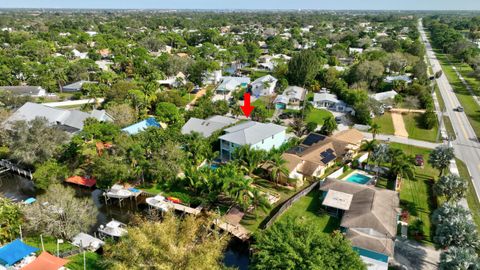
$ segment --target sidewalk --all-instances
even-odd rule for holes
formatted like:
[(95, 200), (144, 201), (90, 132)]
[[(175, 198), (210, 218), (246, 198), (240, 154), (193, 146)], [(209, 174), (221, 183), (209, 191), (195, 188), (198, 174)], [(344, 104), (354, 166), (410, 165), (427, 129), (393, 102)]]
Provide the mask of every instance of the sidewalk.
[[(435, 143), (424, 141), (412, 139), (407, 138), (393, 135), (376, 134), (376, 139), (382, 141), (388, 141), (393, 142), (421, 147), (426, 148), (433, 149), (442, 144), (440, 143)], [(373, 139), (373, 135), (370, 133), (366, 132), (362, 132), (366, 139)]]

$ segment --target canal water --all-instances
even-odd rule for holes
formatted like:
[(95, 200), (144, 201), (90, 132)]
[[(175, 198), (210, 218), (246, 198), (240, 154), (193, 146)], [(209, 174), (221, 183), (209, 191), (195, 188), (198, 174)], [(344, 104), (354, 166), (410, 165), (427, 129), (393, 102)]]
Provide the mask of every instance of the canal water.
[[(103, 191), (98, 189), (86, 189), (78, 186), (68, 185), (76, 190), (77, 197), (91, 198), (98, 210), (97, 223), (94, 228), (98, 228), (99, 225), (104, 224), (114, 219), (122, 222), (128, 224), (133, 215), (140, 213), (146, 213), (147, 207), (140, 198), (136, 201), (127, 199), (122, 202), (121, 208), (117, 201), (109, 201), (107, 205), (102, 195)], [(0, 196), (9, 198), (14, 201), (19, 202), (36, 195), (35, 189), (32, 181), (17, 175), (9, 174), (0, 175)], [(241, 270), (248, 270), (249, 258), (249, 245), (233, 237), (226, 248), (224, 260), (225, 265), (232, 267), (236, 267)]]

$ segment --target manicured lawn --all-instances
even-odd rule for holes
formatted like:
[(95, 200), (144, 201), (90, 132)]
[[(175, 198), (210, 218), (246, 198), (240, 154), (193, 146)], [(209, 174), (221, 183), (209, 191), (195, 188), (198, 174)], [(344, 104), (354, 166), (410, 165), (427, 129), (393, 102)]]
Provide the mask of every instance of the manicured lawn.
[(431, 225), (430, 218), (431, 214), (437, 207), (436, 199), (433, 195), (432, 191), (432, 187), (434, 180), (438, 175), (438, 171), (430, 166), (427, 162), (430, 149), (395, 143), (390, 143), (391, 147), (401, 149), (407, 155), (412, 156), (419, 154), (423, 155), (425, 162), (424, 168), (416, 167), (414, 180), (403, 179), (401, 186), (400, 195), (401, 207), (408, 210), (410, 214), (410, 222), (413, 222), (416, 217), (423, 221), (423, 230), (425, 237), (424, 241), (431, 244)]
[[(43, 236), (43, 239), (45, 250), (46, 251), (53, 255), (57, 255), (57, 239), (53, 237), (47, 236)], [(36, 247), (40, 249), (41, 250), (36, 253), (40, 254), (42, 250), (42, 248), (40, 236), (30, 236), (23, 239), (26, 244)], [(59, 249), (60, 253), (71, 250), (76, 249), (78, 249), (67, 241), (65, 239), (63, 244), (59, 244)]]
[(323, 125), (325, 118), (327, 118), (329, 116), (333, 116), (333, 115), (330, 111), (323, 109), (317, 109), (313, 108), (307, 115), (306, 118), (306, 122), (314, 122), (318, 124), (319, 125)]
[(438, 123), (431, 129), (425, 129), (421, 123), (422, 119), (422, 114), (416, 113), (409, 113), (407, 114), (402, 114), (403, 119), (408, 133), (409, 134), (409, 138), (427, 141), (436, 142), (438, 137)]
[[(457, 97), (464, 108), (466, 114), (477, 136), (480, 137), (480, 107), (475, 101), (466, 88), (460, 80), (453, 69), (446, 54), (441, 53), (436, 49), (436, 55), (442, 66), (442, 68), (450, 83), (454, 90)], [(463, 75), (468, 82), (472, 80), (467, 78), (467, 76)], [(460, 72), (465, 68), (460, 68), (456, 65)], [(473, 90), (475, 90), (475, 84), (472, 85)]]
[(276, 222), (283, 221), (281, 220), (291, 219), (300, 221), (304, 221), (310, 224), (315, 224), (315, 226), (320, 227), (325, 233), (329, 233), (339, 228), (340, 220), (332, 217), (321, 211), (322, 208), (320, 199), (321, 193), (319, 190), (315, 189), (314, 190), (294, 203), (286, 212), (282, 214)]
[(434, 89), (435, 89), (435, 93), (440, 107), (441, 111), (445, 111), (445, 109), (446, 109), (444, 100), (441, 94), (437, 84), (435, 84)]
[[(86, 252), (85, 257), (85, 261), (86, 269), (91, 269), (100, 270), (105, 269), (100, 263), (101, 259), (101, 255), (91, 252)], [(81, 253), (67, 258), (70, 262), (65, 266), (72, 270), (83, 270), (84, 268), (84, 264), (83, 253)]]
[(273, 117), (274, 112), (275, 112), (274, 106), (273, 104), (271, 109), (267, 109), (267, 108), (268, 101), (266, 99), (269, 97), (265, 97), (263, 96), (258, 98), (251, 104), (255, 107), (263, 107), (268, 110), (267, 111), (267, 117), (269, 118)]
[(445, 115), (443, 116), (443, 120), (448, 136), (453, 140), (457, 139), (456, 138), (456, 135), (452, 125), (452, 123), (449, 117)]
[(480, 231), (480, 203), (477, 196), (468, 170), (465, 164), (465, 163), (458, 159), (456, 159), (457, 168), (458, 168), (460, 176), (468, 181), (469, 184), (466, 198), (474, 220), (477, 225), (477, 227)]
[(373, 121), (373, 122), (378, 124), (380, 127), (380, 134), (394, 134), (394, 129), (393, 122), (391, 116), (392, 115), (388, 112), (386, 112), (386, 113), (380, 116), (376, 116)]

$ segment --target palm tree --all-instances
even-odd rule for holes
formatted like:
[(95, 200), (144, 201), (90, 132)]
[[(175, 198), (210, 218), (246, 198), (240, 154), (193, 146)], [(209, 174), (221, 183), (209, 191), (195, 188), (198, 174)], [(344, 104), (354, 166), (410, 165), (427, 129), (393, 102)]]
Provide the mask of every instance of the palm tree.
[(376, 144), (377, 146), (377, 142), (376, 140), (372, 140), (370, 141), (366, 141), (361, 145), (361, 149), (362, 151), (366, 151), (368, 152), (368, 156), (366, 161), (367, 165), (371, 156), (372, 151), (374, 151)]
[(379, 133), (380, 129), (380, 125), (378, 125), (378, 124), (374, 122), (369, 129), (369, 132), (371, 132), (374, 140), (376, 139), (376, 135)]
[(390, 148), (389, 153), (389, 157), (390, 167), (392, 167), (398, 157), (401, 157), (403, 155), (403, 151), (401, 149), (395, 148)]
[(272, 180), (278, 185), (278, 182), (281, 176), (288, 176), (289, 172), (287, 168), (286, 167), (286, 160), (279, 154), (273, 154), (268, 162), (269, 165), (268, 168), (270, 171), (270, 175)]
[(234, 152), (234, 157), (242, 168), (250, 175), (265, 159), (266, 157), (266, 152), (262, 150), (258, 150), (252, 149), (249, 145), (245, 145), (236, 149)]
[(379, 171), (378, 168), (382, 162), (383, 164), (389, 160), (389, 155), (390, 149), (388, 144), (377, 144), (372, 154), (372, 160), (376, 162), (375, 163), (377, 168), (376, 173), (378, 178)]
[(430, 153), (428, 163), (433, 167), (439, 170), (440, 171), (439, 176), (442, 176), (446, 168), (450, 165), (450, 161), (455, 157), (454, 154), (453, 148), (445, 145), (442, 145), (437, 147)]
[(253, 181), (251, 178), (245, 179), (237, 178), (237, 181), (233, 182), (228, 192), (229, 194), (234, 200), (244, 211), (248, 209), (248, 208), (252, 203), (253, 193), (253, 189), (254, 189), (252, 185)]
[(302, 137), (305, 132), (305, 124), (301, 118), (297, 117), (295, 117), (293, 121), (290, 125), (290, 126), (293, 130), (295, 135), (298, 137)]
[(243, 112), (240, 107), (239, 105), (234, 105), (231, 110), (231, 114), (236, 118), (239, 118), (237, 117), (243, 114)]
[(271, 208), (271, 206), (265, 194), (258, 190), (258, 188), (253, 188), (252, 193), (251, 191), (252, 199), (252, 205), (255, 211), (255, 217), (257, 217), (258, 212), (257, 210), (259, 209), (266, 210)]
[(396, 177), (400, 177), (400, 179), (404, 178), (411, 179), (415, 176), (415, 168), (412, 162), (405, 155), (401, 155), (401, 156), (397, 158), (395, 162), (390, 169), (391, 169), (391, 173)]

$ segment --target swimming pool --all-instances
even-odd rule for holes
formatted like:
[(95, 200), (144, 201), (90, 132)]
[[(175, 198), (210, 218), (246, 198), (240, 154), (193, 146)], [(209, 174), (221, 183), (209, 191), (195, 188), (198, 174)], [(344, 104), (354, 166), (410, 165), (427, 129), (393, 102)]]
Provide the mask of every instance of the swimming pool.
[(371, 177), (368, 176), (363, 174), (357, 173), (355, 173), (351, 175), (346, 179), (349, 182), (351, 182), (359, 184), (365, 184), (369, 182), (371, 178)]

